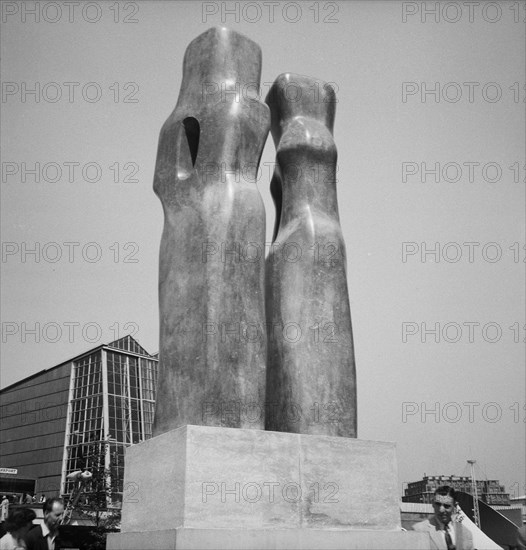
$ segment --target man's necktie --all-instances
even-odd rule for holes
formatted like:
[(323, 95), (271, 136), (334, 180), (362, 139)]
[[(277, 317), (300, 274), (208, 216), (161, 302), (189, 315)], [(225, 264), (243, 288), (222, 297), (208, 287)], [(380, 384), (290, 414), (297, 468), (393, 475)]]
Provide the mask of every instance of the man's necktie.
[(453, 543), (450, 535), (448, 531), (447, 526), (444, 532), (445, 532), (445, 538), (448, 550), (455, 550), (455, 547)]

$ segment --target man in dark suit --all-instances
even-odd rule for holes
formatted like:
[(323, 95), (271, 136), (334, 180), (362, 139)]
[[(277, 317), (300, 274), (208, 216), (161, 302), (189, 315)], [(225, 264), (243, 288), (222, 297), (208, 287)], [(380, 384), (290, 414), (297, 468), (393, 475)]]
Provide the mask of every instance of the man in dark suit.
[(64, 505), (62, 500), (58, 498), (49, 498), (43, 503), (44, 522), (41, 526), (37, 526), (30, 530), (25, 539), (27, 546), (27, 550), (59, 550), (60, 546), (60, 542), (57, 537), (58, 535), (58, 530), (64, 511)]
[(456, 494), (454, 488), (447, 486), (443, 486), (436, 489), (433, 502), (434, 515), (426, 520), (415, 524), (411, 529), (422, 532), (429, 532), (432, 543), (432, 548), (436, 550), (474, 550), (472, 534), (465, 526), (458, 522), (452, 521), (452, 515), (455, 509), (456, 503)]

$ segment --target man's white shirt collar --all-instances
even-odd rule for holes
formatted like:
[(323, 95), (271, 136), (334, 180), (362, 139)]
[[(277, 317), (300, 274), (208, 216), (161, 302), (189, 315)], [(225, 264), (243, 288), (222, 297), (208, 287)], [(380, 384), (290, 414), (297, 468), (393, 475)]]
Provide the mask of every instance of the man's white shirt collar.
[(51, 533), (51, 532), (45, 522), (41, 525), (43, 537), (46, 539), (48, 547), (49, 550), (51, 550), (55, 548), (55, 541), (57, 534), (58, 533), (52, 534)]
[(50, 531), (46, 523), (45, 522), (41, 524), (42, 532), (42, 533), (44, 537), (48, 537), (47, 536), (50, 532)]
[[(44, 521), (41, 526), (43, 536), (46, 537), (51, 533), (46, 523)], [(51, 536), (52, 541), (55, 537), (56, 539), (56, 534), (55, 534)]]

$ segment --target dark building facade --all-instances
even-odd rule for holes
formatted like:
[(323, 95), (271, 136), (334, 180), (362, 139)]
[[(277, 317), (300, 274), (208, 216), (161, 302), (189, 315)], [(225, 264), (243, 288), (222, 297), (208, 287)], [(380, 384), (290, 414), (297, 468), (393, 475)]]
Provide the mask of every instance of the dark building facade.
[(89, 470), (102, 465), (112, 472), (112, 483), (119, 493), (122, 489), (125, 447), (149, 439), (152, 433), (158, 361), (157, 357), (149, 354), (130, 335), (107, 345), (102, 345), (52, 368), (37, 373), (0, 391), (0, 492), (12, 495), (27, 492), (44, 496), (70, 495), (76, 483), (67, 480), (67, 474), (77, 470)]
[[(452, 486), (455, 490), (464, 492), (472, 495), (472, 482), (470, 477), (464, 476), (425, 476), (421, 480), (409, 483), (402, 498), (402, 502), (422, 503), (429, 504), (433, 502), (434, 491), (439, 487), (445, 485)], [(510, 494), (505, 492), (505, 487), (500, 484), (498, 480), (476, 480), (477, 488), (478, 498), (490, 506), (501, 505), (510, 506)]]

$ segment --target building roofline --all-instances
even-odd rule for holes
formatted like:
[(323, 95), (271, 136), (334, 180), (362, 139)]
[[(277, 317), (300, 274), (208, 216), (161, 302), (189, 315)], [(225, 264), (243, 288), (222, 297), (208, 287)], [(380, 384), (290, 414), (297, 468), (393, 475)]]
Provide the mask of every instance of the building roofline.
[[(59, 368), (67, 364), (82, 358), (82, 357), (103, 349), (108, 349), (115, 352), (123, 353), (140, 357), (145, 357), (153, 360), (158, 361), (158, 357), (151, 355), (147, 356), (133, 352), (110, 346), (110, 344), (101, 344), (91, 349), (81, 353), (50, 368), (41, 370), (7, 386), (4, 388), (0, 389), (0, 394), (6, 391), (14, 389), (16, 386), (31, 380), (32, 379)], [(131, 338), (143, 349), (131, 335), (127, 335)]]
[(521, 509), (524, 508), (519, 505), (498, 505), (490, 504), (490, 506), (494, 509), (501, 510), (523, 510)]
[(158, 361), (158, 357), (154, 355), (146, 355), (138, 353), (132, 351), (124, 350), (120, 348), (117, 348), (107, 344), (103, 344), (105, 345), (99, 346), (105, 349), (110, 350), (113, 352), (122, 353), (135, 356)]
[(12, 389), (16, 386), (20, 384), (24, 383), (45, 373), (47, 373), (64, 366), (65, 365), (80, 358), (85, 355), (90, 354), (101, 349), (106, 346), (103, 344), (92, 349), (82, 353), (47, 369), (44, 369), (26, 377), (5, 387), (5, 388), (0, 389), (0, 393)]
[[(440, 475), (426, 475), (421, 479), (415, 481), (411, 481), (405, 482), (408, 486), (420, 483), (427, 481), (444, 481), (448, 480), (455, 481), (471, 481), (471, 476), (468, 475), (464, 476), (452, 475), (442, 474)], [(498, 479), (491, 479), (483, 478), (475, 480), (479, 483), (487, 483), (491, 482), (500, 483)]]

